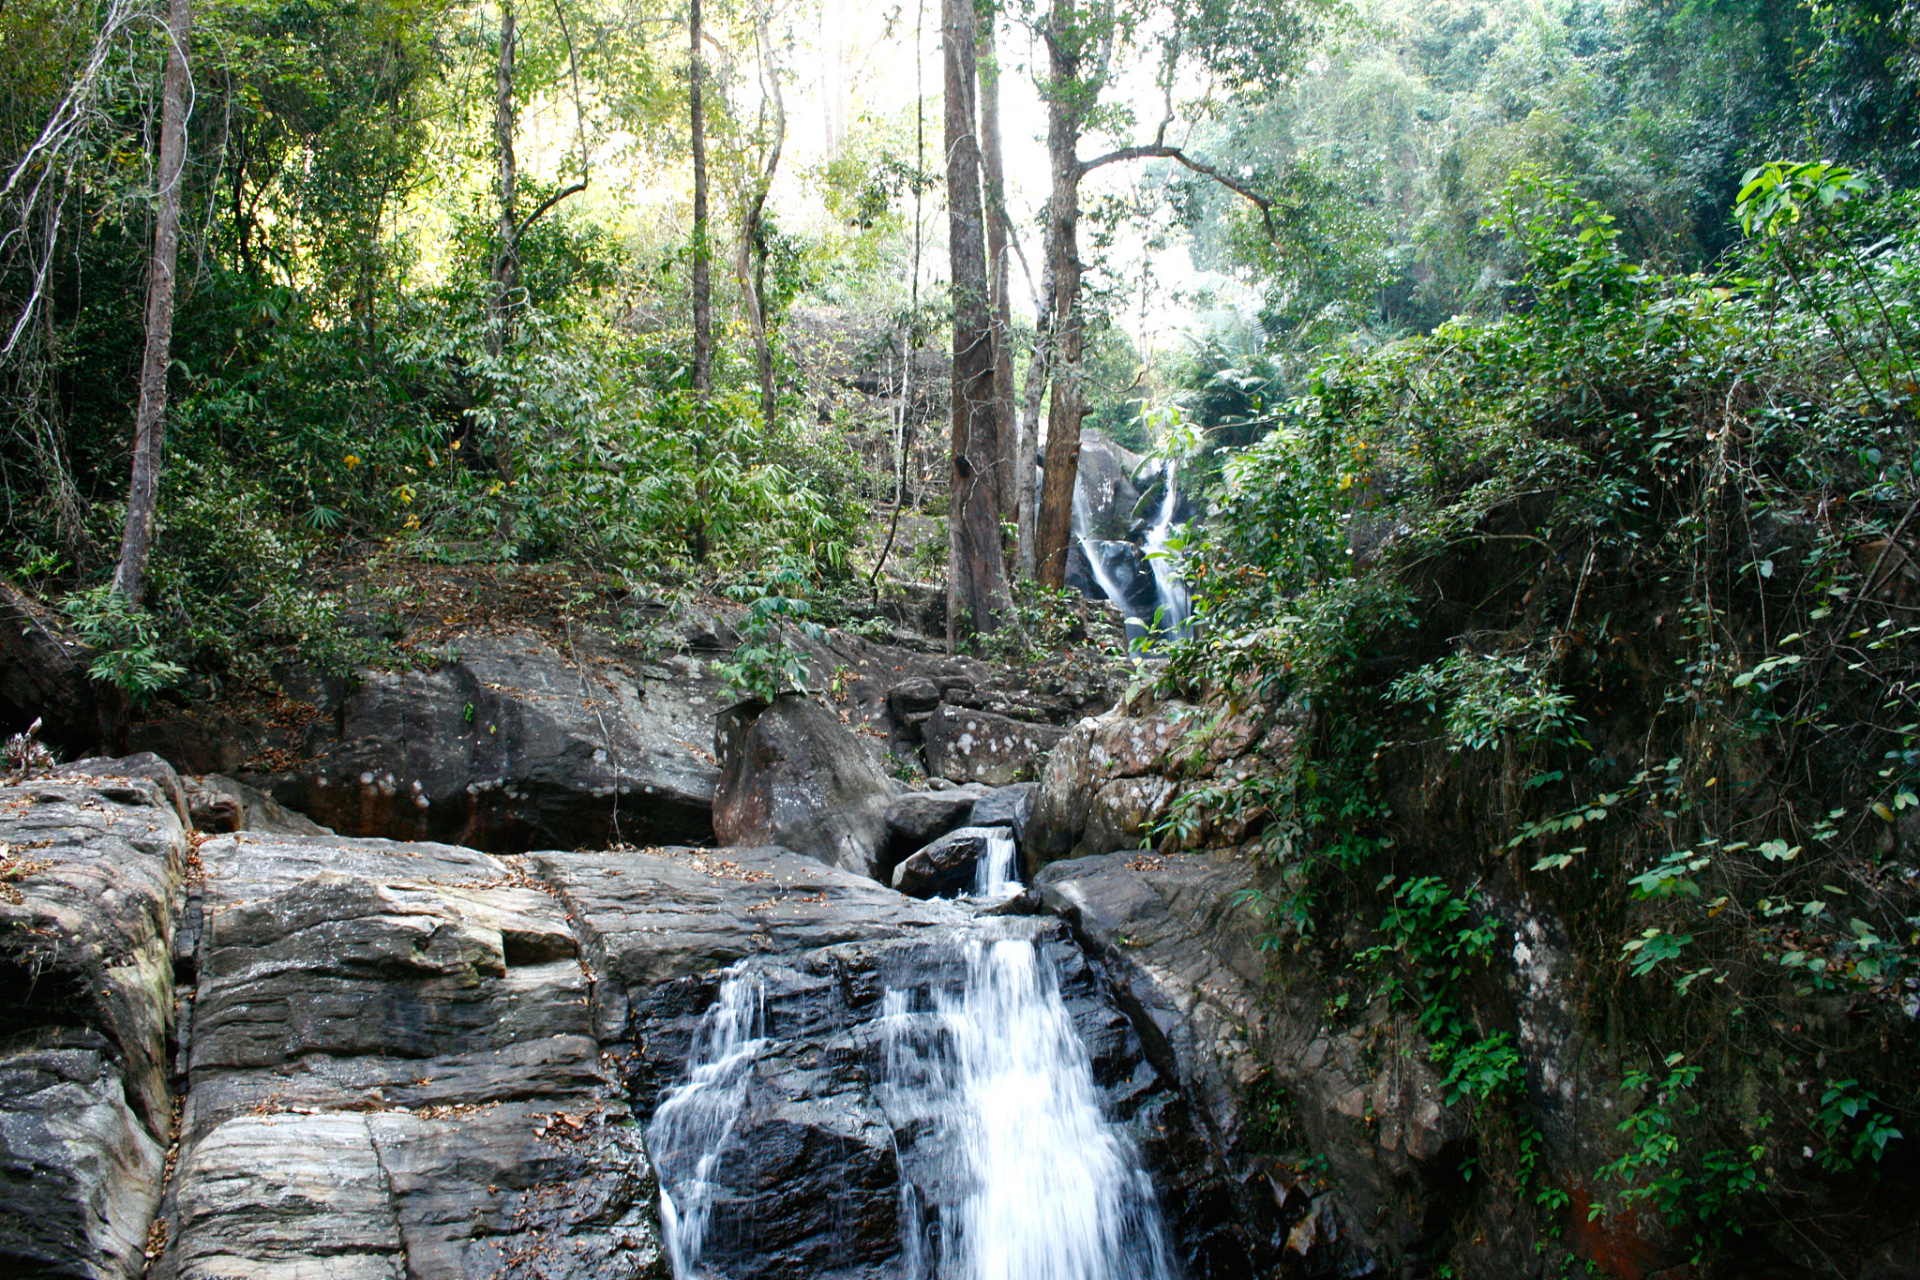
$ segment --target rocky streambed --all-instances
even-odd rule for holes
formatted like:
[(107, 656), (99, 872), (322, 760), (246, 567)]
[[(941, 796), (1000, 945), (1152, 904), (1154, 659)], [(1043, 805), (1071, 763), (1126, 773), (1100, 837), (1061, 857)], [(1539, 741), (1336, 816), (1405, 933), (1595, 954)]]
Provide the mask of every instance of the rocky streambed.
[[(1314, 995), (1273, 990), (1255, 919), (1237, 905), (1255, 874), (1233, 851), (1161, 857), (1136, 847), (1182, 786), (1235, 777), (1255, 750), (1286, 750), (1290, 731), (1223, 722), (1193, 738), (1184, 708), (1106, 708), (1104, 688), (835, 638), (814, 656), (827, 697), (729, 705), (697, 663), (679, 671), (512, 631), (464, 637), (440, 669), (307, 686), (306, 714), (277, 714), (248, 745), (200, 754), (193, 723), (148, 724), (147, 740), (207, 765), (252, 752), (249, 786), (213, 774), (181, 776), (156, 754), (91, 761), (0, 789), (0, 1275), (211, 1280), (650, 1275), (799, 1276), (1365, 1276), (1419, 1256), (1430, 1171), (1454, 1137), (1426, 1067), (1409, 1052), (1384, 1063), (1370, 1046), (1406, 1030), (1382, 1015), (1327, 1032)], [(1335, 1156), (1341, 1191), (1273, 1153), (1276, 1098), (1297, 1118), (1289, 1142)], [(1190, 753), (1179, 784), (1165, 766), (1174, 743)]]
[(36, 864), (11, 876), (4, 917), (15, 976), (0, 1074), (7, 1187), (0, 1248), (9, 1275), (195, 1277), (636, 1276), (665, 1274), (659, 1187), (644, 1128), (685, 1075), (726, 982), (746, 976), (759, 992), (759, 1045), (717, 1169), (703, 1265), (726, 1276), (907, 1275), (925, 1261), (979, 1177), (950, 1151), (961, 1139), (887, 1062), (900, 1054), (899, 1027), (919, 1017), (922, 1045), (942, 1038), (932, 1010), (963, 997), (982, 946), (1022, 947), (1082, 1050), (1101, 1120), (1148, 1181), (1167, 1245), (1190, 1275), (1251, 1274), (1278, 1222), (1253, 1224), (1182, 1083), (1148, 1048), (1107, 963), (1055, 916), (977, 916), (981, 903), (915, 899), (847, 870), (779, 848), (558, 852), (502, 857), (444, 844), (244, 831), (209, 837), (189, 831), (167, 770), (114, 778), (115, 762), (95, 762), (100, 774), (26, 783), (0, 793), (0, 837)]

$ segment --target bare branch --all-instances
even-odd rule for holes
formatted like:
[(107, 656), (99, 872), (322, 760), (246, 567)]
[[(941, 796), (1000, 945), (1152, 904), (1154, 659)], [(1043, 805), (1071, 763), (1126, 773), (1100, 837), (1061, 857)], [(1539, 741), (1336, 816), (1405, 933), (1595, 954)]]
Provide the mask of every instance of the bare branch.
[(1192, 171), (1207, 177), (1244, 198), (1258, 209), (1269, 241), (1277, 243), (1278, 234), (1273, 217), (1273, 200), (1246, 183), (1223, 172), (1214, 166), (1191, 157), (1183, 148), (1156, 143), (1122, 148), (1080, 163), (1082, 176), (1106, 165), (1141, 159), (1171, 159)]

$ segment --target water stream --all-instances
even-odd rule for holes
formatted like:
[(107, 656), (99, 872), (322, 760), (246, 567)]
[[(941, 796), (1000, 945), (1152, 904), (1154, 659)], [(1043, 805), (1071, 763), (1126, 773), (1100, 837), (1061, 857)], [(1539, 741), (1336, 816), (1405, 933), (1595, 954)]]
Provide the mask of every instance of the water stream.
[(1177, 557), (1169, 546), (1179, 502), (1176, 464), (1169, 460), (1166, 465), (1163, 497), (1156, 518), (1145, 534), (1146, 559), (1155, 581), (1158, 608), (1156, 622), (1158, 628), (1168, 635), (1183, 638), (1188, 635), (1191, 604), (1186, 584), (1178, 572)]
[(937, 1206), (933, 1222), (918, 1225), (928, 1238), (908, 1245), (907, 1256), (924, 1259), (923, 1274), (938, 1280), (1171, 1280), (1177, 1273), (1149, 1175), (1125, 1133), (1106, 1119), (1086, 1048), (1075, 1031), (1056, 979), (1029, 938), (993, 936), (988, 930), (965, 942), (965, 986), (957, 993), (933, 991), (928, 1011), (915, 1015), (896, 1003), (885, 1027), (887, 1068), (880, 1099), (890, 1114), (920, 1126), (931, 1125), (945, 1158), (931, 1162), (933, 1180), (948, 1193), (928, 1198)]
[(716, 1192), (715, 1171), (728, 1148), (750, 1084), (754, 1056), (766, 1045), (764, 989), (752, 974), (736, 973), (723, 981), (717, 1001), (703, 1017), (695, 1037), (686, 1081), (672, 1090), (659, 1105), (647, 1131), (647, 1146), (653, 1155), (660, 1186), (661, 1228), (674, 1277), (685, 1280), (701, 1275), (700, 1260)]
[[(1178, 1273), (1150, 1175), (1128, 1133), (1108, 1119), (1092, 1064), (1029, 918), (983, 918), (952, 928), (923, 966), (908, 970), (910, 986), (885, 989), (871, 1027), (871, 1098), (893, 1133), (899, 1249), (892, 1267), (908, 1280), (1174, 1280)], [(646, 1133), (660, 1181), (663, 1234), (675, 1280), (752, 1280), (705, 1256), (709, 1221), (723, 1195), (722, 1158), (731, 1177), (751, 1151), (734, 1151), (757, 1056), (779, 1042), (779, 1029), (768, 1027), (765, 992), (747, 960), (728, 975), (695, 1033), (686, 1079), (663, 1098)], [(1003, 889), (1016, 883), (1011, 858), (983, 860), (979, 881)]]

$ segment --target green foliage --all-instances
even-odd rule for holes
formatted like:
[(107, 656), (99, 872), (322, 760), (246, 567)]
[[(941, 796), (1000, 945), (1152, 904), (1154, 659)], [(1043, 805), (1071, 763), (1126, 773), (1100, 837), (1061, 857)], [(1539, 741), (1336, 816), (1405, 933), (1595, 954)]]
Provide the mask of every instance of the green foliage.
[(757, 582), (740, 582), (727, 589), (732, 598), (749, 602), (746, 612), (736, 626), (742, 640), (729, 659), (712, 662), (712, 670), (744, 698), (757, 698), (769, 702), (786, 691), (807, 692), (809, 652), (788, 637), (788, 630), (817, 641), (825, 629), (808, 617), (811, 607), (804, 595), (808, 580), (804, 566), (790, 562), (780, 565)]
[(135, 705), (144, 705), (185, 677), (185, 667), (165, 657), (158, 630), (149, 615), (107, 584), (68, 595), (60, 602), (76, 633), (96, 651), (88, 667), (91, 678), (123, 691)]
[[(1430, 1044), (1434, 1061), (1446, 1068), (1442, 1083), (1449, 1105), (1463, 1096), (1481, 1100), (1500, 1099), (1518, 1086), (1522, 1077), (1520, 1060), (1512, 1035), (1504, 1030), (1482, 1035), (1469, 1012), (1469, 985), (1488, 969), (1498, 934), (1497, 924), (1455, 895), (1441, 879), (1429, 876), (1406, 881), (1395, 887), (1379, 927), (1385, 941), (1356, 953), (1355, 964), (1384, 971), (1379, 989), (1391, 999), (1405, 994), (1414, 1003), (1417, 1025)], [(1396, 959), (1404, 963), (1408, 974), (1404, 978), (1391, 963)], [(1394, 881), (1390, 876), (1378, 886), (1383, 890)]]
[(1819, 1118), (1828, 1146), (1820, 1158), (1824, 1167), (1836, 1170), (1852, 1169), (1868, 1159), (1877, 1164), (1883, 1159), (1890, 1143), (1904, 1136), (1881, 1106), (1878, 1097), (1853, 1078), (1830, 1083), (1821, 1096)]
[[(1649, 1205), (1673, 1228), (1690, 1230), (1695, 1264), (1720, 1246), (1725, 1235), (1741, 1233), (1740, 1220), (1733, 1213), (1745, 1200), (1766, 1190), (1763, 1170), (1766, 1148), (1757, 1142), (1744, 1148), (1689, 1152), (1682, 1136), (1682, 1122), (1701, 1115), (1702, 1104), (1689, 1092), (1703, 1074), (1699, 1065), (1683, 1065), (1684, 1055), (1676, 1053), (1666, 1057), (1664, 1079), (1645, 1071), (1629, 1071), (1621, 1085), (1628, 1094), (1645, 1093), (1639, 1104), (1618, 1127), (1628, 1140), (1626, 1152), (1599, 1172), (1622, 1187), (1618, 1194), (1622, 1206)], [(1590, 1220), (1606, 1213), (1606, 1205), (1597, 1199), (1589, 1209)]]

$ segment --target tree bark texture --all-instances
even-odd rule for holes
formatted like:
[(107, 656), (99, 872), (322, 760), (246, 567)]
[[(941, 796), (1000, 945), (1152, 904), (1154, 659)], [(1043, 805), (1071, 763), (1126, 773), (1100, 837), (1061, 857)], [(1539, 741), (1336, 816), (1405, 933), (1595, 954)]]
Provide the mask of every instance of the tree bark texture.
[(693, 193), (693, 235), (691, 277), (693, 321), (692, 386), (695, 402), (693, 432), (696, 473), (696, 505), (691, 524), (692, 551), (696, 560), (705, 561), (710, 547), (703, 514), (710, 493), (704, 473), (707, 465), (706, 419), (711, 387), (712, 337), (708, 175), (703, 102), (703, 33), (701, 0), (690, 0), (688, 25), (690, 44), (689, 99)]
[(1076, 152), (1091, 96), (1080, 78), (1083, 34), (1073, 0), (1055, 0), (1046, 35), (1049, 54), (1048, 140), (1051, 189), (1046, 221), (1047, 272), (1051, 285), (1049, 360), (1051, 379), (1044, 475), (1036, 534), (1036, 578), (1048, 590), (1062, 589), (1071, 527), (1072, 497), (1077, 474), (1080, 423), (1085, 414), (1081, 390), (1081, 360), (1084, 341), (1084, 321), (1080, 300), (1082, 269), (1077, 242), (1078, 192), (1083, 170)]
[(114, 577), (114, 588), (135, 606), (142, 602), (153, 540), (154, 522), (165, 437), (165, 422), (186, 139), (187, 102), (190, 89), (188, 54), (192, 20), (190, 0), (170, 0), (167, 29), (169, 46), (165, 65), (155, 235), (149, 271), (145, 341), (135, 423), (131, 478), (122, 546)]
[(978, 34), (982, 53), (978, 66), (980, 146), (986, 192), (986, 247), (994, 330), (994, 396), (1001, 437), (995, 475), (1001, 514), (1019, 523), (1023, 506), (1032, 505), (1032, 465), (1022, 470), (1015, 413), (1015, 389), (1011, 324), (1009, 227), (1005, 201), (1005, 187), (999, 109), (999, 74), (994, 47), (993, 23), (991, 18)]
[(950, 536), (948, 622), (950, 648), (977, 635), (997, 631), (1010, 607), (1001, 546), (996, 468), (1001, 456), (998, 405), (994, 395), (994, 334), (988, 295), (980, 174), (980, 150), (975, 125), (975, 18), (972, 0), (943, 0), (945, 107), (950, 266), (953, 284), (952, 471), (948, 516)]

